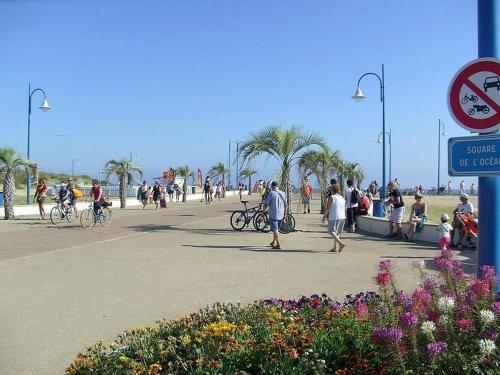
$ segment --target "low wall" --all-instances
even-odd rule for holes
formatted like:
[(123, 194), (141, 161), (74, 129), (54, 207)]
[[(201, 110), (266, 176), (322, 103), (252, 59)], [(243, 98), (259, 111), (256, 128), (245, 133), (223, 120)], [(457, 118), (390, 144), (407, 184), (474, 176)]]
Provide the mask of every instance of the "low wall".
[[(387, 219), (370, 216), (359, 216), (357, 219), (357, 228), (365, 232), (377, 234), (381, 235), (385, 235), (389, 233), (389, 223)], [(413, 239), (417, 241), (421, 241), (435, 243), (439, 243), (439, 234), (436, 230), (437, 224), (426, 223), (423, 228), (420, 232), (413, 235)], [(408, 224), (403, 222), (402, 226), (405, 233), (408, 229)]]
[[(28, 216), (39, 215), (38, 204), (31, 204), (29, 205), (20, 205), (14, 207), (14, 212), (15, 216)], [(50, 210), (56, 205), (50, 199), (50, 197), (47, 197), (44, 206), (47, 218), (50, 212)], [(192, 201), (201, 200), (203, 196), (203, 193), (198, 193), (194, 194), (187, 194), (186, 199), (188, 201)], [(139, 206), (143, 204), (135, 198), (127, 198), (127, 207)], [(83, 201), (79, 201), (77, 204), (77, 209), (80, 211), (88, 207), (90, 203)], [(120, 208), (120, 203), (119, 199), (114, 199), (110, 201), (114, 202), (113, 203), (112, 208)], [(238, 196), (239, 192), (237, 191), (227, 191), (226, 194), (227, 197)], [(0, 219), (2, 219), (4, 215), (4, 207), (0, 205)], [(244, 191), (243, 194), (247, 195), (249, 191)]]

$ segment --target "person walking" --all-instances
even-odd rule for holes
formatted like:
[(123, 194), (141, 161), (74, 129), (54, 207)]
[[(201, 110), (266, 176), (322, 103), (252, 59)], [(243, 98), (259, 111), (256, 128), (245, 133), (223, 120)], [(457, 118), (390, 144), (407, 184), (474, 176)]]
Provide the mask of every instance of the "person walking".
[(176, 203), (178, 203), (180, 202), (180, 198), (183, 193), (183, 191), (181, 187), (177, 184), (175, 184), (174, 187), (176, 198)]
[(346, 200), (340, 195), (340, 187), (336, 184), (332, 186), (332, 195), (330, 195), (327, 201), (325, 212), (322, 219), (323, 224), (328, 218), (328, 226), (327, 231), (333, 239), (333, 248), (329, 251), (338, 253), (341, 252), (346, 245), (339, 237), (343, 230), (346, 217), (345, 212)]
[(204, 189), (204, 191), (205, 203), (207, 204), (211, 203), (210, 194), (211, 186), (210, 177), (206, 177), (203, 189)]
[(148, 186), (146, 181), (144, 180), (142, 185), (138, 188), (137, 197), (137, 199), (141, 201), (143, 205), (143, 211), (148, 203), (147, 192), (148, 194)]
[(270, 229), (274, 238), (270, 244), (272, 248), (278, 250), (282, 248), (279, 241), (279, 228), (287, 210), (287, 206), (286, 201), (287, 199), (286, 194), (278, 189), (278, 182), (274, 181), (271, 184), (271, 189), (267, 194), (264, 203), (263, 208), (263, 212), (266, 212), (268, 210), (270, 225)]
[(346, 203), (347, 207), (347, 217), (348, 231), (353, 234), (355, 231), (356, 220), (358, 212), (358, 204), (360, 196), (360, 192), (353, 185), (352, 180), (348, 179), (347, 182), (347, 187), (345, 198)]
[(47, 186), (45, 180), (46, 179), (40, 178), (37, 185), (35, 194), (33, 198), (33, 203), (37, 203), (39, 207), (40, 219), (41, 220), (45, 220), (45, 212), (44, 207), (45, 197), (47, 193)]
[[(386, 206), (392, 205), (393, 207), (389, 221), (390, 230), (389, 234), (385, 236), (387, 238), (398, 237), (398, 239), (402, 239), (403, 237), (401, 224), (403, 219), (405, 208), (402, 195), (399, 190), (395, 186), (394, 182), (390, 181), (388, 185), (389, 197), (390, 197), (388, 201), (385, 202)], [(394, 230), (395, 226), (398, 232), (394, 233)]]
[(306, 176), (303, 181), (302, 188), (301, 186), (302, 201), (304, 208), (304, 212), (302, 213), (306, 214), (306, 210), (307, 208), (307, 213), (310, 213), (310, 202), (312, 198), (312, 194), (313, 190)]
[(156, 209), (157, 210), (159, 209), (160, 201), (162, 193), (162, 188), (159, 182), (157, 181), (156, 181), (153, 187), (152, 196), (153, 194), (153, 202), (155, 203)]
[(452, 189), (452, 187), (451, 180), (450, 180), (447, 185), (447, 194), (450, 195), (451, 195)]
[(450, 231), (451, 233), (453, 229), (452, 227), (448, 222), (450, 218), (449, 217), (446, 213), (442, 213), (441, 216), (441, 224), (440, 224), (436, 227), (436, 231), (440, 232), (439, 233), (439, 244), (440, 250), (447, 250), (449, 245), (450, 245), (451, 240)]
[(471, 195), (475, 195), (476, 193), (476, 188), (474, 183), (472, 183), (470, 189), (470, 193)]
[(174, 184), (170, 181), (167, 186), (167, 192), (170, 203), (173, 203), (174, 193)]
[(464, 194), (465, 192), (465, 183), (463, 179), (460, 183), (460, 195)]

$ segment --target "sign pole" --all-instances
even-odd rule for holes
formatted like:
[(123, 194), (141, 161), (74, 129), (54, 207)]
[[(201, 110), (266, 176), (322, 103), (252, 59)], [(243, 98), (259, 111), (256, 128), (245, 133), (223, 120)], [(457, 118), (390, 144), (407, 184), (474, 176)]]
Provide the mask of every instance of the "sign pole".
[[(480, 219), (479, 220), (479, 232), (477, 258), (477, 269), (484, 265), (494, 265), (498, 273), (500, 270), (500, 176), (495, 176), (491, 177), (479, 177), (479, 191), (478, 202)], [(499, 43), (500, 33), (500, 0), (478, 0), (478, 57), (491, 57), (498, 58), (500, 49)], [(497, 291), (500, 291), (500, 284), (497, 284)], [(498, 130), (493, 133), (498, 134)]]

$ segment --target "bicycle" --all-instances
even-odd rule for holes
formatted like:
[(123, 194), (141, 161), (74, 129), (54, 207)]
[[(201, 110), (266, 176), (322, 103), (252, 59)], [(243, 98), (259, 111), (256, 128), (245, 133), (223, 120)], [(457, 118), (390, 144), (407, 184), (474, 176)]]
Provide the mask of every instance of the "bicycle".
[(80, 215), (80, 222), (81, 226), (85, 229), (90, 229), (95, 225), (98, 220), (102, 226), (105, 227), (109, 225), (111, 221), (112, 212), (109, 206), (111, 206), (111, 202), (105, 201), (103, 203), (103, 207), (99, 209), (95, 210), (94, 207), (94, 202), (90, 202), (89, 208), (83, 210)]
[(61, 201), (58, 199), (54, 199), (57, 205), (53, 207), (50, 212), (50, 218), (51, 222), (55, 225), (59, 224), (61, 220), (65, 218), (71, 224), (77, 216), (76, 209), (75, 205), (69, 205), (63, 208)]
[[(258, 212), (254, 219), (254, 226), (257, 231), (265, 232), (269, 232), (270, 228), (270, 224), (268, 214), (267, 212), (261, 212)], [(284, 217), (278, 229), (281, 234), (287, 234), (295, 230), (296, 221), (292, 213), (287, 213)]]
[(258, 231), (260, 231), (259, 226), (263, 223), (261, 217), (258, 223), (256, 223), (256, 219), (262, 209), (262, 203), (257, 206), (249, 208), (247, 206), (248, 201), (241, 201), (245, 208), (245, 210), (238, 210), (233, 212), (230, 218), (230, 224), (234, 230), (241, 231), (244, 227), (249, 225), (252, 221), (254, 228)]
[(477, 95), (471, 94), (469, 97), (466, 92), (465, 95), (462, 100), (463, 105), (464, 104), (467, 104), (469, 100), (470, 101), (474, 103), (477, 103), (478, 99)]

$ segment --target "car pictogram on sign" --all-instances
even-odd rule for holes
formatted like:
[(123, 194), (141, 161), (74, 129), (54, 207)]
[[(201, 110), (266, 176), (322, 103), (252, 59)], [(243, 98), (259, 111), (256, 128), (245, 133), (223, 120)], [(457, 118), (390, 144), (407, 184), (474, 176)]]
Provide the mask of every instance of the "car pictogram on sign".
[(486, 78), (483, 85), (485, 93), (487, 90), (489, 88), (495, 88), (495, 86), (497, 90), (500, 90), (500, 77), (498, 76), (492, 76)]

